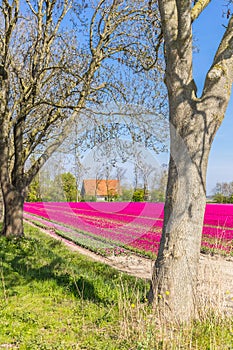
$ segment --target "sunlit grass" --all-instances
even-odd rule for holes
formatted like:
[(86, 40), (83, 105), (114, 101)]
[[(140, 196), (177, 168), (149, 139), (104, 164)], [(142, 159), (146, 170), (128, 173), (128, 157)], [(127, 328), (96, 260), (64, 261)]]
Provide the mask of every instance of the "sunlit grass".
[(23, 349), (86, 349), (90, 350), (115, 349), (131, 349), (140, 350), (163, 349), (233, 349), (232, 320), (209, 313), (191, 325), (182, 327), (165, 325), (160, 323), (154, 311), (147, 304), (146, 296), (149, 286), (148, 282), (123, 274), (108, 266), (95, 262), (74, 252), (69, 251), (63, 244), (48, 237), (35, 228), (25, 224), (26, 237), (20, 240), (0, 238), (0, 348)]

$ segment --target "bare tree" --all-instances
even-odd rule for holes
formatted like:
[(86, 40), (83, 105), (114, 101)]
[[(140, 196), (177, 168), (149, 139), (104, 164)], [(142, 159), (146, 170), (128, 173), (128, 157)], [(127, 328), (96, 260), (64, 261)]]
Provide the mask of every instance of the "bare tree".
[[(153, 272), (152, 290), (154, 295), (154, 301), (160, 310), (163, 317), (181, 322), (190, 320), (196, 314), (197, 286), (197, 278), (203, 221), (206, 199), (206, 171), (209, 154), (214, 137), (223, 120), (230, 97), (233, 78), (233, 15), (228, 11), (228, 22), (223, 36), (205, 80), (204, 88), (200, 97), (196, 95), (197, 90), (192, 71), (193, 57), (192, 24), (209, 4), (210, 0), (187, 1), (179, 0), (158, 0), (164, 40), (164, 52), (166, 64), (165, 82), (167, 87), (169, 100), (170, 136), (170, 157), (168, 181), (164, 214), (164, 226), (158, 255)], [(150, 296), (152, 300), (152, 292)]]
[(120, 197), (122, 193), (121, 186), (122, 188), (122, 182), (125, 176), (126, 171), (127, 170), (121, 167), (116, 165), (115, 168), (116, 179), (118, 180), (118, 185), (117, 192)]
[[(2, 233), (8, 236), (12, 235), (23, 236), (23, 205), (28, 186), (39, 170), (71, 131), (73, 120), (80, 118), (80, 128), (86, 124), (81, 121), (87, 118), (80, 111), (94, 109), (93, 105), (112, 100), (125, 101), (126, 91), (123, 80), (113, 74), (117, 69), (116, 63), (128, 69), (137, 62), (137, 70), (155, 66), (153, 58), (158, 52), (155, 43), (156, 35), (151, 36), (151, 29), (158, 25), (158, 36), (160, 31), (156, 15), (151, 18), (144, 3), (138, 0), (127, 4), (123, 1), (109, 0), (84, 1), (73, 4), (72, 0), (57, 1), (35, 0), (1, 0), (0, 5), (0, 88), (0, 179), (4, 204), (4, 224)], [(25, 164), (32, 154), (37, 155), (31, 167), (26, 169)], [(73, 27), (65, 27), (69, 20), (73, 21)], [(151, 41), (148, 45), (146, 37)], [(145, 29), (145, 36), (141, 35)], [(85, 35), (81, 36), (84, 29)]]

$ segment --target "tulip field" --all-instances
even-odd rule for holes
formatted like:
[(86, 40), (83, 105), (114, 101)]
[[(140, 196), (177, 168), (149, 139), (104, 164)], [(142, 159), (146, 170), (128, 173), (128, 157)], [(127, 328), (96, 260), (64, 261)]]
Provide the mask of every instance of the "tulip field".
[[(157, 253), (163, 224), (163, 203), (156, 203), (114, 202), (110, 203), (82, 202), (77, 203), (59, 202), (38, 202), (34, 203), (25, 203), (24, 208), (24, 218), (49, 228), (83, 246), (106, 255), (114, 253), (117, 254), (123, 253), (126, 249), (130, 249), (148, 255), (153, 255)], [(233, 205), (229, 204), (207, 204), (205, 213), (203, 229), (202, 246), (202, 251), (208, 251), (232, 254), (233, 250)]]

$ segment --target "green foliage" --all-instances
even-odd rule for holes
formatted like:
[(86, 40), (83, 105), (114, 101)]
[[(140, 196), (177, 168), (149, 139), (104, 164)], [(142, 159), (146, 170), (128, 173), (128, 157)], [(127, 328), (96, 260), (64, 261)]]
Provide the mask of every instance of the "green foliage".
[(133, 194), (133, 190), (130, 188), (125, 187), (121, 187), (121, 196), (119, 197), (119, 201), (131, 201)]
[(27, 197), (26, 201), (27, 200), (29, 202), (37, 202), (41, 201), (40, 185), (39, 181), (39, 177), (37, 174), (36, 176), (33, 180), (29, 187)]
[(77, 193), (76, 182), (75, 176), (69, 172), (68, 172), (60, 175), (63, 189), (65, 195), (66, 201), (70, 202), (75, 201), (76, 201), (77, 197)]
[(216, 193), (213, 197), (213, 201), (216, 203), (233, 203), (233, 195), (228, 196), (224, 196), (224, 195), (220, 193)]
[(135, 202), (143, 202), (144, 200), (144, 190), (142, 189), (137, 189), (133, 192), (132, 201)]
[(50, 179), (49, 174), (43, 181), (39, 182), (39, 176), (38, 174), (29, 187), (29, 189), (27, 197), (27, 201), (31, 202), (42, 201), (67, 201), (69, 202), (76, 201), (77, 197), (76, 180), (74, 175), (69, 172), (55, 176), (54, 180)]
[(233, 182), (226, 183), (228, 182), (221, 182), (223, 183), (218, 182), (215, 187), (214, 192), (213, 201), (217, 203), (233, 203)]
[(95, 196), (87, 195), (86, 194), (85, 198), (83, 197), (81, 198), (81, 202), (96, 202), (97, 200)]

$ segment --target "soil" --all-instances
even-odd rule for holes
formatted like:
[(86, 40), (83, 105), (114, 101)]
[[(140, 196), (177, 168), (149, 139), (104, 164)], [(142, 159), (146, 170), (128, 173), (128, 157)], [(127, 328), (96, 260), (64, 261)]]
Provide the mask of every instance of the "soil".
[[(218, 308), (221, 313), (233, 314), (233, 257), (227, 257), (216, 255), (213, 256), (201, 254), (199, 268), (199, 287), (198, 294), (202, 296), (202, 302), (207, 305), (211, 302), (211, 304), (215, 309)], [(148, 258), (142, 257), (132, 253), (128, 255), (114, 255), (106, 257), (96, 254), (87, 249), (83, 248), (72, 242), (58, 235), (51, 230), (40, 229), (42, 231), (56, 239), (62, 241), (70, 250), (75, 251), (88, 257), (94, 260), (108, 265), (122, 272), (127, 273), (136, 277), (150, 280), (151, 278), (154, 261)], [(35, 225), (28, 221), (31, 225)]]

